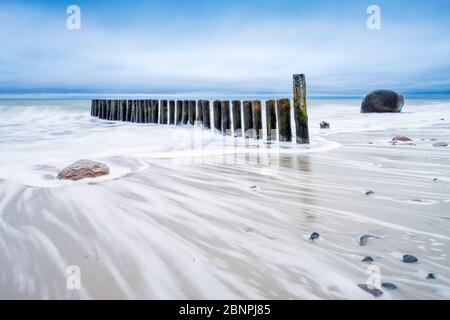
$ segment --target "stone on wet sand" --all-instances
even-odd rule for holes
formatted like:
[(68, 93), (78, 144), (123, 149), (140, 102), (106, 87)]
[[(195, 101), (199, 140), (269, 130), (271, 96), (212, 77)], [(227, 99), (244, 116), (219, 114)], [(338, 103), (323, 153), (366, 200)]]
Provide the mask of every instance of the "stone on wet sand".
[(322, 121), (320, 124), (320, 128), (323, 129), (330, 129), (330, 124), (328, 122)]
[(369, 239), (372, 238), (376, 239), (380, 239), (379, 237), (371, 235), (364, 235), (360, 237), (360, 246), (366, 246), (368, 242)]
[(320, 234), (316, 232), (314, 232), (310, 235), (309, 239), (310, 241), (314, 241), (319, 239), (320, 238)]
[(367, 196), (375, 194), (375, 192), (371, 190), (370, 190), (365, 193)]
[(393, 91), (389, 90), (380, 90), (369, 93), (364, 99), (361, 106), (361, 113), (376, 113), (397, 112), (401, 112), (404, 104), (404, 98), (399, 94)]
[(409, 255), (404, 255), (403, 258), (403, 262), (406, 263), (414, 263), (418, 262), (418, 260), (415, 256)]
[(413, 141), (413, 140), (405, 136), (397, 136), (393, 137), (392, 141), (401, 142), (406, 142)]
[(434, 147), (447, 147), (448, 145), (448, 143), (444, 142), (436, 142), (438, 143), (434, 143), (433, 146)]
[(436, 275), (433, 273), (429, 273), (426, 278), (426, 280), (434, 280), (436, 279)]
[(359, 287), (365, 291), (371, 294), (375, 297), (378, 297), (382, 295), (383, 293), (380, 289), (376, 288), (368, 288), (370, 287), (366, 284), (358, 284), (358, 288)]
[(391, 283), (382, 283), (382, 287), (385, 289), (390, 290), (396, 290), (397, 288), (397, 286), (395, 284)]
[(374, 260), (372, 257), (368, 256), (366, 257), (363, 259), (362, 258), (362, 262), (367, 262), (367, 263), (375, 261)]
[(76, 181), (87, 178), (94, 178), (106, 175), (110, 173), (109, 167), (102, 163), (94, 161), (88, 160), (81, 160), (74, 163), (60, 171), (56, 179), (63, 180), (69, 180)]

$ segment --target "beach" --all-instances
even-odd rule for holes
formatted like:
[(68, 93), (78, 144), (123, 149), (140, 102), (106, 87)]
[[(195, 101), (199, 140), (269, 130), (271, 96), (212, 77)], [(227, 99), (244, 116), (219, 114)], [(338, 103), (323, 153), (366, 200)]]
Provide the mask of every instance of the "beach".
[[(397, 290), (384, 290), (380, 299), (450, 299), (450, 148), (432, 146), (438, 142), (450, 143), (450, 100), (407, 100), (403, 114), (359, 114), (361, 99), (315, 99), (308, 102), (311, 136), (311, 145), (234, 139), (196, 127), (181, 127), (112, 122), (91, 118), (88, 100), (0, 100), (0, 253), (0, 299), (375, 299), (357, 285), (367, 283), (369, 266), (379, 266), (382, 281), (396, 284)], [(59, 170), (81, 158), (105, 162), (111, 169), (110, 176), (73, 182), (56, 180)], [(67, 286), (67, 267), (76, 265), (81, 269), (81, 290), (70, 290)], [(396, 135), (408, 136), (413, 142), (393, 144), (391, 140)], [(404, 263), (401, 258), (407, 254), (417, 257), (418, 263)], [(362, 235), (373, 235), (364, 247), (359, 244)], [(319, 129), (320, 121), (330, 122), (330, 129)], [(312, 232), (320, 233), (320, 239), (310, 241)], [(370, 264), (360, 261), (367, 256), (374, 258)], [(435, 274), (437, 279), (426, 279), (429, 273)]]

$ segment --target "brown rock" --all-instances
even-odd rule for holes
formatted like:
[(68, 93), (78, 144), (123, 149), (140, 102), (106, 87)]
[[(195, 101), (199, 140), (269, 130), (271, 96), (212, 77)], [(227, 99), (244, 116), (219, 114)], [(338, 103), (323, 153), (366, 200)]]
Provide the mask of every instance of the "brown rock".
[(392, 141), (396, 141), (403, 142), (411, 141), (413, 140), (405, 136), (395, 136), (392, 140)]
[(57, 179), (62, 180), (70, 180), (77, 181), (86, 178), (93, 178), (106, 175), (110, 173), (109, 167), (102, 163), (97, 162), (89, 160), (80, 160), (65, 168), (58, 174)]

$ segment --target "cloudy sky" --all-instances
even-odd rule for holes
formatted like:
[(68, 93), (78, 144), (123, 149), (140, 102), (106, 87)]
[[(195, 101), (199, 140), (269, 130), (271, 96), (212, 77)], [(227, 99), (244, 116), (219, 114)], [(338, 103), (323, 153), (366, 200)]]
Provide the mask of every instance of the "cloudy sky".
[[(41, 92), (124, 93), (220, 92), (247, 93), (279, 93), (290, 92), (292, 73), (306, 73), (310, 92), (320, 94), (361, 94), (373, 89), (390, 88), (405, 92), (450, 92), (450, 0), (413, 1), (351, 0), (346, 1), (324, 0), (167, 0), (34, 1), (2, 1), (0, 5), (0, 93)], [(81, 30), (69, 31), (66, 26), (67, 15), (66, 10), (69, 5), (78, 5), (81, 9)], [(367, 6), (377, 4), (381, 9), (381, 30), (368, 30), (367, 25)]]

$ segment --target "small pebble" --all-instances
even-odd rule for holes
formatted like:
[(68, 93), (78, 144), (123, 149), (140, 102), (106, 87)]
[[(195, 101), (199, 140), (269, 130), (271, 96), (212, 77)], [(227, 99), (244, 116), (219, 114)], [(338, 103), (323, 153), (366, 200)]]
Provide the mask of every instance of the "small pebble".
[(433, 147), (447, 147), (448, 145), (448, 143), (444, 142), (438, 142), (434, 144), (433, 143)]
[(397, 288), (397, 286), (395, 284), (391, 283), (382, 283), (382, 287), (388, 290), (396, 290)]
[(373, 262), (374, 260), (372, 257), (368, 256), (366, 257), (363, 259), (362, 258), (362, 262)]
[(406, 142), (411, 141), (413, 140), (405, 136), (396, 136), (394, 137), (393, 137), (392, 141), (397, 142)]
[(311, 234), (309, 238), (310, 241), (314, 241), (319, 239), (320, 238), (320, 234), (316, 232), (315, 232)]
[(322, 121), (320, 124), (320, 128), (323, 129), (328, 129), (330, 128), (330, 124), (328, 122)]
[(378, 297), (382, 295), (384, 293), (379, 289), (375, 288), (371, 289), (366, 285), (368, 284), (358, 284), (358, 288), (359, 287), (365, 291), (371, 294), (375, 297)]
[(433, 181), (436, 181), (434, 182), (438, 181), (438, 178), (434, 178)]
[(426, 278), (428, 280), (435, 280), (436, 279), (436, 275), (433, 273), (429, 273)]
[(248, 189), (251, 191), (259, 192), (260, 190), (261, 189), (257, 186), (253, 186)]
[(409, 255), (404, 255), (403, 258), (403, 262), (406, 263), (414, 263), (418, 262), (418, 260), (415, 256)]
[(375, 192), (370, 190), (365, 193), (368, 197), (368, 195), (372, 195), (376, 193)]
[(360, 246), (366, 246), (369, 239), (369, 238), (380, 239), (379, 237), (370, 235), (362, 235), (364, 236), (360, 237)]

